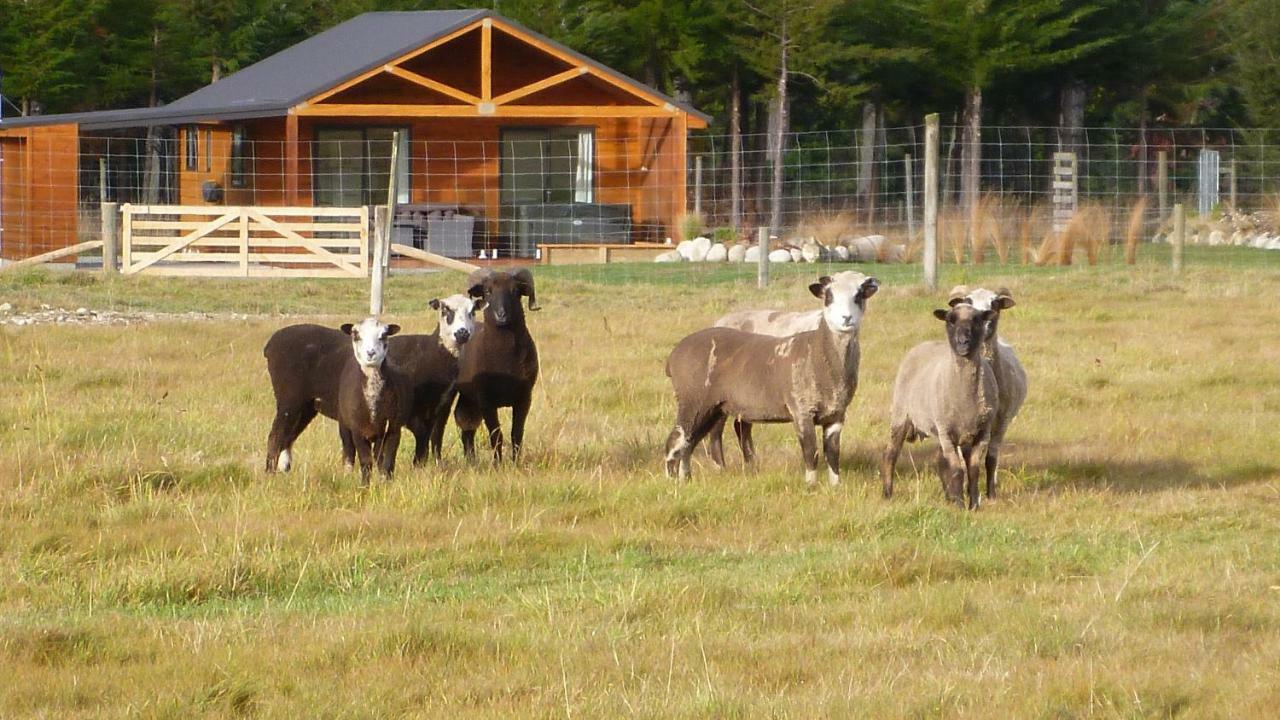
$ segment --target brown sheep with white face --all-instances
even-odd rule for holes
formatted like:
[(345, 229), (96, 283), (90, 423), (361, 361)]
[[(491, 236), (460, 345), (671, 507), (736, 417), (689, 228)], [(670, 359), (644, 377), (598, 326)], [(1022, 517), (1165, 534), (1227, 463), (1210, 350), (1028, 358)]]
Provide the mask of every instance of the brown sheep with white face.
[(690, 453), (700, 440), (727, 417), (739, 418), (744, 424), (792, 422), (802, 449), (807, 484), (816, 483), (818, 450), (814, 435), (815, 427), (821, 427), (830, 483), (839, 484), (839, 441), (847, 407), (856, 389), (860, 355), (855, 333), (868, 298), (880, 287), (877, 279), (862, 277), (858, 279), (823, 277), (809, 287), (812, 294), (824, 301), (819, 328), (781, 339), (728, 328), (708, 328), (684, 338), (671, 353), (665, 365), (677, 397), (677, 419), (666, 445), (666, 471), (686, 480), (690, 473)]

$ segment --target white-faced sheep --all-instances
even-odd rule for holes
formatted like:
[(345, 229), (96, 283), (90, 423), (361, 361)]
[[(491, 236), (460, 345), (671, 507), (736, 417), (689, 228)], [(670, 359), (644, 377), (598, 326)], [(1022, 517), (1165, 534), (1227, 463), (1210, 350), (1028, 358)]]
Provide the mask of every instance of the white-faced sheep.
[(995, 497), (997, 490), (997, 475), (1000, 453), (1008, 427), (1016, 416), (1027, 395), (1028, 387), (1027, 375), (1013, 347), (998, 336), (998, 324), (1003, 311), (1016, 305), (1010, 291), (1002, 287), (994, 291), (979, 287), (958, 286), (952, 289), (949, 302), (953, 305), (966, 302), (978, 310), (988, 310), (993, 313), (988, 321), (983, 344), (983, 352), (994, 372), (999, 396), (985, 463), (987, 497)]
[[(338, 380), (342, 369), (351, 357), (350, 338), (339, 329), (309, 323), (288, 326), (275, 332), (263, 347), (276, 404), (276, 413), (267, 441), (266, 470), (288, 471), (291, 465), (293, 444), (317, 414), (338, 420)], [(431, 300), (431, 306), (438, 311), (439, 325), (431, 335), (398, 335), (392, 338), (389, 349), (390, 362), (407, 376), (414, 389), (414, 408), (408, 424), (416, 439), (415, 461), (420, 462), (431, 447), (438, 458), (440, 441), (455, 388), (460, 350), (475, 331), (473, 312), (484, 304), (464, 295), (456, 295), (440, 300)], [(340, 430), (344, 462), (351, 467), (355, 461), (355, 447), (350, 435)]]
[(529, 310), (538, 310), (532, 274), (527, 268), (509, 272), (496, 272), (486, 269), (474, 271), (468, 279), (469, 295), (485, 300), (484, 322), (477, 330), (461, 358), (457, 385), (459, 394), (454, 416), (460, 430), (465, 454), (468, 459), (475, 459), (474, 439), (476, 430), (483, 421), (488, 431), (495, 461), (501, 460), (503, 441), (498, 414), (499, 407), (511, 407), (511, 458), (517, 460), (523, 445), (524, 428), (539, 370), (537, 348), (528, 330), (521, 297), (527, 297)]
[(412, 410), (413, 390), (406, 377), (387, 363), (388, 340), (400, 330), (398, 324), (385, 325), (370, 316), (358, 324), (343, 324), (340, 329), (350, 337), (352, 357), (342, 369), (338, 384), (338, 420), (341, 430), (353, 440), (363, 484), (367, 484), (375, 456), (382, 475), (390, 477), (394, 471), (402, 426), (408, 420)]
[(962, 504), (966, 485), (971, 510), (979, 505), (978, 476), (984, 461), (996, 412), (997, 392), (994, 374), (982, 351), (983, 339), (992, 311), (980, 311), (963, 302), (945, 310), (934, 310), (935, 317), (946, 322), (947, 340), (925, 342), (911, 349), (901, 363), (893, 388), (890, 439), (881, 464), (883, 491), (885, 498), (892, 497), (894, 468), (903, 442), (937, 436), (940, 448), (938, 467), (947, 499)]
[(875, 278), (845, 276), (838, 279), (824, 276), (810, 286), (810, 292), (823, 301), (819, 328), (780, 339), (729, 328), (707, 328), (681, 340), (667, 359), (666, 369), (674, 388), (678, 407), (676, 423), (666, 443), (666, 471), (686, 480), (690, 474), (690, 454), (699, 441), (726, 417), (736, 417), (746, 424), (792, 422), (801, 447), (807, 484), (816, 483), (818, 450), (814, 435), (815, 427), (823, 428), (823, 445), (831, 484), (839, 484), (839, 439), (848, 405), (856, 389), (860, 354), (856, 333), (867, 300), (879, 287)]
[[(713, 326), (737, 329), (742, 331), (775, 337), (785, 337), (818, 329), (823, 313), (822, 309), (809, 311), (745, 310), (731, 312), (718, 319)], [(708, 453), (714, 463), (721, 468), (725, 466), (722, 441), (723, 429), (726, 421), (723, 417), (707, 434)], [(734, 419), (734, 430), (745, 462), (750, 463), (754, 460), (754, 446), (750, 424)], [(856, 271), (843, 271), (832, 276), (832, 281), (841, 284), (861, 285), (870, 277)], [(857, 345), (861, 320), (865, 307), (858, 306), (851, 340)]]

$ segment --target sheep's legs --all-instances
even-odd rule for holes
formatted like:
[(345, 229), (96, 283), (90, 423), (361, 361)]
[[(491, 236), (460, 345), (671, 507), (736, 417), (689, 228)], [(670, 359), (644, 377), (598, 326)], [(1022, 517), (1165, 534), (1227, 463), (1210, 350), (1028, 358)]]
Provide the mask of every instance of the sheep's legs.
[(988, 441), (983, 440), (970, 447), (966, 460), (968, 477), (967, 489), (968, 493), (968, 509), (975, 510), (980, 506), (979, 488), (979, 480), (984, 468), (989, 449)]
[(724, 458), (723, 447), (723, 433), (727, 417), (720, 417), (707, 433), (707, 451), (712, 461), (718, 468), (722, 470), (726, 467)]
[(985, 461), (986, 495), (988, 499), (994, 498), (997, 493), (997, 483), (998, 479), (997, 475), (999, 462), (999, 449), (1002, 444), (1003, 437), (992, 437), (988, 445)]
[(339, 434), (342, 447), (342, 454), (344, 465), (349, 469), (355, 466), (355, 445), (350, 430), (339, 425)]
[(465, 459), (469, 462), (475, 461), (475, 433), (481, 422), (481, 417), (478, 405), (471, 399), (466, 396), (460, 395), (454, 410), (454, 418), (459, 428)]
[(513, 464), (518, 462), (522, 450), (525, 425), (531, 403), (531, 394), (525, 394), (515, 400), (512, 406), (511, 435), (511, 457)]
[(691, 456), (698, 443), (719, 423), (725, 418), (716, 408), (706, 413), (697, 414), (685, 412), (678, 413), (678, 419), (668, 439), (666, 446), (666, 472), (669, 477), (675, 473), (680, 480), (688, 480), (691, 474)]
[(294, 443), (318, 412), (310, 405), (303, 406), (290, 410), (277, 407), (277, 412), (268, 436), (266, 461), (265, 465), (267, 472), (273, 472), (279, 469), (288, 470), (291, 462), (289, 454)]
[(367, 440), (361, 437), (353, 436), (355, 447), (359, 460), (359, 465), (361, 476), (361, 486), (366, 488), (369, 484), (369, 480), (373, 463), (373, 451), (372, 444)]
[(840, 442), (842, 427), (842, 423), (836, 422), (823, 426), (823, 450), (829, 474), (829, 485), (836, 486), (840, 484)]
[(493, 460), (495, 464), (501, 462), (504, 443), (497, 407), (490, 406), (486, 406), (481, 409), (484, 424), (488, 433), (490, 444), (492, 450)]
[(966, 459), (960, 446), (953, 444), (944, 432), (939, 432), (939, 439), (942, 462), (939, 469), (945, 469), (944, 480), (944, 490), (947, 500), (963, 506), (964, 502), (965, 481), (968, 473)]
[(755, 455), (754, 444), (752, 436), (752, 424), (740, 419), (735, 419), (734, 424), (734, 428), (744, 460), (744, 464), (751, 465), (755, 460)]
[(431, 418), (430, 450), (436, 460), (440, 461), (442, 457), (443, 438), (455, 395), (451, 394), (443, 399)]
[(910, 430), (910, 425), (905, 423), (891, 428), (890, 440), (882, 458), (880, 472), (881, 476), (883, 497), (887, 499), (892, 496), (894, 487), (893, 477), (897, 460), (904, 442)]
[(415, 440), (413, 460), (413, 464), (417, 466), (423, 463), (431, 449), (435, 418), (430, 416), (424, 418), (420, 416), (410, 417), (407, 427), (413, 435)]
[(399, 426), (389, 428), (376, 445), (376, 451), (379, 469), (386, 478), (390, 479), (394, 472), (398, 450), (401, 438), (401, 430)]
[(808, 486), (816, 486), (817, 478), (818, 447), (815, 435), (815, 425), (812, 418), (804, 416), (798, 416), (792, 421), (800, 444), (802, 456), (805, 468), (805, 481)]

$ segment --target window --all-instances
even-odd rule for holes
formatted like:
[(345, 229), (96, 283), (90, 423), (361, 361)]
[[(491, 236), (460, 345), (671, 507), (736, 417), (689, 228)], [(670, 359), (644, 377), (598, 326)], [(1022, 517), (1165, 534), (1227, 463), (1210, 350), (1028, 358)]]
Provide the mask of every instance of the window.
[(206, 127), (203, 131), (203, 138), (205, 150), (205, 172), (212, 172), (212, 130)]
[(243, 125), (237, 125), (232, 128), (231, 149), (231, 187), (242, 188), (247, 186), (248, 143)]
[(188, 170), (198, 170), (198, 135), (196, 125), (186, 127), (185, 134), (185, 168)]
[(313, 188), (315, 205), (346, 207), (385, 203), (390, 169), (391, 144), (394, 132), (399, 131), (400, 135), (396, 173), (397, 203), (408, 203), (410, 198), (409, 128), (368, 127), (318, 128), (316, 136)]

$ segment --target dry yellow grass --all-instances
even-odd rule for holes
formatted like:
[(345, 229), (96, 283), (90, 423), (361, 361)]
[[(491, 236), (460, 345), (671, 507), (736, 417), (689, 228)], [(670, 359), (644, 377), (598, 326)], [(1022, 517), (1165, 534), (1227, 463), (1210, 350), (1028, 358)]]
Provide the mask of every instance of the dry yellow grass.
[[(527, 466), (466, 468), (450, 427), (444, 467), (411, 468), (363, 493), (341, 466), (332, 422), (321, 419), (301, 437), (294, 473), (267, 477), (258, 469), (272, 409), (260, 346), (288, 312), (325, 309), (324, 323), (359, 315), (364, 287), (347, 281), (234, 283), (0, 275), (0, 295), (24, 309), (39, 303), (253, 311), (252, 317), (107, 328), (0, 327), (0, 678), (0, 717), (1038, 717), (1272, 717), (1280, 698), (1280, 451), (1273, 438), (1280, 421), (1280, 327), (1273, 320), (1280, 279), (1270, 254), (1229, 251), (1230, 264), (1205, 268), (1192, 248), (1183, 277), (1171, 283), (1153, 249), (1137, 267), (1011, 268), (943, 267), (941, 282), (1010, 286), (1019, 302), (1000, 325), (1031, 374), (1031, 395), (1008, 437), (1002, 498), (973, 514), (946, 507), (930, 466), (931, 444), (903, 453), (898, 498), (880, 500), (872, 470), (885, 440), (891, 380), (903, 352), (942, 331), (929, 312), (944, 299), (918, 288), (917, 267), (884, 266), (862, 330), (862, 380), (844, 429), (845, 486), (806, 491), (788, 427), (759, 428), (760, 468), (715, 473), (699, 451), (692, 483), (678, 485), (660, 475), (660, 451), (674, 408), (661, 362), (677, 339), (730, 309), (754, 306), (808, 308), (811, 268), (778, 267), (767, 291), (717, 268), (654, 266), (538, 271), (542, 312), (529, 316), (543, 359), (529, 430)], [(424, 300), (456, 289), (456, 275), (391, 278), (390, 314), (410, 331), (430, 330)], [(1178, 332), (1164, 319), (1179, 307)]]

